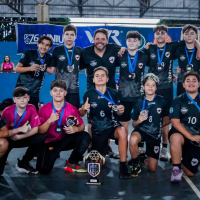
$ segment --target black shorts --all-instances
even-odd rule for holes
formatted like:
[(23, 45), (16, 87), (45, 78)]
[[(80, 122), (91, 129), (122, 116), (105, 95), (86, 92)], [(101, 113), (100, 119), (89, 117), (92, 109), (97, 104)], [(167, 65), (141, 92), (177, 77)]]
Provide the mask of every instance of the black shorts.
[(200, 147), (193, 144), (192, 143), (190, 140), (185, 137), (178, 131), (173, 127), (172, 128), (169, 133), (169, 139), (174, 133), (178, 133), (182, 135), (184, 139), (184, 145), (182, 147), (182, 161), (181, 161), (184, 166), (190, 171), (194, 174), (196, 174), (197, 173), (200, 160)]
[(166, 89), (157, 89), (156, 92), (157, 95), (160, 95), (164, 97), (167, 103), (167, 109), (169, 110), (171, 106), (173, 99), (173, 88), (170, 88)]
[(132, 102), (129, 102), (121, 101), (121, 106), (122, 104), (125, 108), (124, 113), (122, 115), (118, 115), (118, 117), (119, 121), (124, 122), (130, 121), (131, 117), (131, 113), (133, 109), (134, 105), (136, 101)]
[(38, 102), (39, 103), (40, 102), (39, 97), (32, 97), (30, 96), (29, 104), (30, 104), (34, 105), (37, 111), (39, 110)]
[(143, 131), (141, 130), (136, 128), (133, 132), (138, 132), (141, 136), (141, 142), (146, 142), (146, 155), (149, 157), (151, 157), (157, 160), (159, 159), (160, 145), (161, 141), (160, 137), (159, 139), (156, 139), (149, 135)]
[(115, 126), (117, 127), (113, 127), (106, 130), (99, 134), (100, 133), (96, 134), (94, 133), (96, 132), (92, 132), (92, 150), (96, 150), (102, 155), (106, 155), (108, 148), (108, 139), (113, 139), (115, 140), (115, 144), (119, 145), (118, 144), (118, 138), (117, 140), (114, 136), (115, 130), (119, 127), (121, 126)]
[(80, 102), (79, 93), (70, 93), (66, 95), (65, 98), (66, 102), (70, 103), (72, 105), (78, 109), (80, 108)]

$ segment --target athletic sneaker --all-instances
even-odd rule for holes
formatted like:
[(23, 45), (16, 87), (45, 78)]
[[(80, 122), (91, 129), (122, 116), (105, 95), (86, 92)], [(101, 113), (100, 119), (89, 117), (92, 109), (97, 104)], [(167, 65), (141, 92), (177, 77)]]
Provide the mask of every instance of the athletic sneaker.
[(182, 180), (183, 171), (180, 169), (178, 168), (180, 167), (174, 166), (173, 169), (171, 177), (171, 182), (181, 182)]
[(166, 147), (162, 147), (160, 154), (160, 160), (163, 161), (168, 161), (169, 157), (168, 155), (168, 151)]
[(64, 169), (65, 171), (74, 172), (83, 172), (81, 173), (87, 172), (87, 169), (83, 166), (76, 164), (72, 164), (68, 162), (70, 161), (66, 160), (66, 163)]
[(134, 164), (132, 168), (131, 175), (131, 177), (137, 177), (140, 172), (141, 172), (141, 167), (139, 162), (138, 164)]
[(127, 164), (123, 166), (120, 164), (120, 167), (119, 172), (120, 170), (119, 174), (119, 178), (123, 179), (127, 179), (131, 178), (131, 175), (128, 171), (128, 169)]
[(35, 174), (33, 175), (38, 174), (38, 171), (34, 168), (33, 167), (28, 161), (28, 163), (24, 163), (23, 161), (18, 158), (18, 164), (15, 165), (15, 167), (18, 171), (27, 173), (28, 174)]
[(113, 157), (115, 159), (119, 159), (120, 157), (119, 156), (119, 152), (118, 152), (114, 154)]
[(138, 150), (138, 155), (143, 154), (145, 154), (146, 153), (143, 147), (139, 147)]
[(109, 146), (108, 145), (108, 150), (106, 156), (106, 157), (113, 158), (114, 154), (114, 152), (113, 152), (111, 147)]

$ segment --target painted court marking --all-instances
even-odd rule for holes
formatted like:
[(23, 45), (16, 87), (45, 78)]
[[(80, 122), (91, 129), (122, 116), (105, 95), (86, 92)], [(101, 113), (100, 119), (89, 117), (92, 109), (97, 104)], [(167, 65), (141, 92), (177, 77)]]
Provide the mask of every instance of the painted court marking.
[(185, 175), (183, 175), (183, 176), (186, 181), (190, 186), (199, 198), (200, 200), (200, 191), (198, 189), (190, 179), (190, 178)]

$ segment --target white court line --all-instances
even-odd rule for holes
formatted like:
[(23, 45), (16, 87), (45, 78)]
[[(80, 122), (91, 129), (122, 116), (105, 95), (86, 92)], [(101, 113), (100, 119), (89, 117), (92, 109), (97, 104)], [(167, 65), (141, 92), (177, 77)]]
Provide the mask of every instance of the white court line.
[(186, 181), (190, 186), (199, 198), (200, 200), (200, 191), (198, 189), (193, 183), (188, 176), (184, 175), (182, 176), (184, 177)]

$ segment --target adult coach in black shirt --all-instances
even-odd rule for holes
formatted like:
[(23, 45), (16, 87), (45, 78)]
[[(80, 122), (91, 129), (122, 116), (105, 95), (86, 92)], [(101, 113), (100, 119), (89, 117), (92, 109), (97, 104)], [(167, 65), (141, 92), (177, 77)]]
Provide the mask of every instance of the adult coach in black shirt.
[(136, 101), (144, 94), (142, 82), (143, 82), (145, 65), (148, 65), (148, 55), (146, 54), (142, 51), (138, 50), (138, 48), (141, 44), (141, 36), (139, 32), (137, 31), (128, 31), (126, 37), (126, 42), (128, 49), (122, 56), (117, 58), (118, 63), (120, 67), (120, 74), (119, 87), (118, 92), (119, 90), (121, 104), (124, 105), (125, 109), (124, 113), (120, 116), (119, 115), (119, 119), (121, 123), (128, 133), (128, 128), (129, 122), (131, 118), (131, 112)]
[[(164, 97), (155, 94), (157, 86), (159, 82), (158, 77), (151, 73), (150, 73), (145, 76), (143, 82), (143, 86), (145, 93), (145, 97), (144, 97), (137, 101), (134, 107), (134, 112), (132, 117), (133, 121), (132, 125), (135, 129), (131, 135), (129, 142), (130, 153), (132, 158), (128, 163), (133, 165), (131, 175), (131, 177), (137, 177), (140, 172), (141, 172), (141, 168), (140, 163), (144, 162), (147, 167), (150, 171), (156, 171), (158, 163), (160, 149), (161, 135), (161, 128), (169, 124), (170, 123), (168, 115), (167, 103)], [(146, 144), (146, 153), (148, 157), (143, 161), (142, 162), (142, 158), (138, 154), (138, 143), (145, 140)]]
[(79, 76), (78, 71), (79, 73), (80, 59), (82, 50), (81, 48), (74, 45), (74, 42), (77, 36), (77, 30), (75, 26), (71, 25), (68, 25), (64, 27), (63, 31), (64, 45), (58, 46), (60, 47), (55, 47), (53, 51), (52, 58), (51, 66), (55, 68), (56, 70), (56, 79), (62, 80), (66, 83), (68, 95), (65, 98), (66, 101), (74, 106), (75, 106), (78, 110), (80, 106), (79, 91)]
[[(185, 41), (179, 41), (166, 43), (167, 34), (168, 30), (167, 26), (163, 25), (158, 25), (153, 29), (154, 31), (154, 36), (157, 43), (157, 45), (150, 45), (148, 49), (144, 51), (149, 54), (149, 70), (148, 72), (152, 73), (158, 76), (159, 80), (159, 82), (156, 93), (157, 94), (165, 97), (167, 104), (167, 105), (169, 109), (173, 100), (173, 61), (175, 52), (177, 48), (181, 46), (183, 49), (185, 46)], [(168, 139), (169, 126), (167, 126), (163, 128), (162, 135), (162, 142), (163, 142), (160, 156), (160, 160), (167, 161), (168, 159), (167, 147)], [(200, 45), (196, 42), (195, 44), (199, 50)]]
[(196, 58), (197, 49), (195, 46), (195, 41), (197, 37), (198, 33), (198, 29), (196, 26), (188, 24), (189, 25), (185, 25), (182, 30), (183, 36), (184, 41), (185, 39), (185, 48), (181, 47), (178, 47), (175, 52), (175, 58), (178, 58), (178, 62), (179, 66), (177, 69), (178, 77), (177, 92), (177, 96), (178, 96), (186, 91), (185, 90), (182, 85), (183, 77), (184, 73), (191, 70), (198, 72), (200, 75), (200, 60)]
[(130, 174), (128, 173), (128, 169), (126, 160), (127, 156), (127, 137), (128, 135), (124, 127), (122, 127), (118, 120), (117, 116), (122, 114), (124, 111), (124, 105), (119, 105), (120, 103), (117, 91), (110, 88), (106, 87), (106, 83), (108, 82), (108, 70), (104, 67), (99, 67), (94, 70), (94, 76), (93, 81), (95, 84), (95, 88), (89, 90), (85, 92), (83, 99), (84, 103), (79, 111), (82, 117), (85, 115), (88, 110), (89, 112), (89, 120), (91, 121), (92, 139), (92, 149), (96, 150), (105, 157), (108, 149), (108, 138), (114, 139), (118, 144), (120, 159), (120, 178), (130, 178)]
[(16, 85), (16, 87), (23, 86), (21, 87), (26, 87), (29, 91), (30, 100), (29, 103), (34, 105), (38, 112), (39, 108), (38, 106), (39, 100), (39, 95), (45, 75), (46, 72), (51, 74), (50, 66), (51, 60), (51, 56), (48, 52), (51, 48), (53, 46), (53, 42), (51, 38), (47, 36), (44, 36), (40, 37), (37, 44), (38, 48), (37, 50), (27, 50), (22, 56), (15, 70), (16, 73), (20, 73)]
[(183, 81), (183, 86), (186, 92), (177, 97), (173, 102), (170, 111), (170, 118), (173, 126), (169, 133), (170, 147), (171, 154), (173, 166), (173, 169), (171, 178), (171, 182), (180, 182), (183, 172), (188, 176), (193, 176), (197, 173), (200, 160), (200, 94), (198, 93), (198, 89), (200, 84), (199, 75), (197, 72), (189, 71), (184, 74)]

